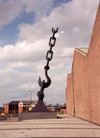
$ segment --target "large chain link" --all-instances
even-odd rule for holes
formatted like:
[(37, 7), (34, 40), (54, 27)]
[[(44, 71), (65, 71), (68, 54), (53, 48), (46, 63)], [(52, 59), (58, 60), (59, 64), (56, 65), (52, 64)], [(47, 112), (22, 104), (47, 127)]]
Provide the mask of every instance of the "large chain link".
[(51, 61), (53, 56), (52, 46), (53, 47), (54, 47), (56, 42), (55, 33), (59, 32), (58, 31), (58, 27), (55, 31), (54, 28), (52, 28), (52, 32), (53, 34), (51, 38), (50, 36), (49, 44), (50, 48), (47, 52), (46, 58), (47, 62), (46, 66), (45, 67), (44, 66), (45, 70), (49, 70), (49, 61)]

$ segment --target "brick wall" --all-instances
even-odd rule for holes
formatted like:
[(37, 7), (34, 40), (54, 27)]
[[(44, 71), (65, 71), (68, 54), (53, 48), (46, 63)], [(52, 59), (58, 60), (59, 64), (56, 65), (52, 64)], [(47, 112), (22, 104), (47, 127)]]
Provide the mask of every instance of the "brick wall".
[(90, 120), (99, 124), (100, 124), (100, 3), (99, 5), (98, 12), (96, 17), (96, 21), (95, 22), (93, 31), (90, 44), (88, 56), (89, 62), (88, 61), (89, 66), (88, 75), (89, 83), (89, 87), (90, 101), (91, 105), (90, 103), (91, 116)]
[(9, 113), (9, 104), (6, 104), (5, 106), (4, 113), (7, 114)]
[(80, 117), (84, 119), (89, 120), (90, 118), (90, 103), (88, 87), (88, 56), (85, 56), (76, 51), (75, 50), (74, 59), (74, 63), (73, 61), (74, 68), (73, 66), (74, 78), (74, 95), (75, 99), (74, 97), (75, 101), (75, 116)]
[(71, 78), (67, 77), (67, 81), (66, 96), (66, 103), (67, 113), (89, 121), (98, 124), (100, 124), (100, 3), (99, 6), (96, 18), (92, 35), (91, 39), (88, 53), (86, 56), (79, 52), (75, 50), (74, 52), (73, 65), (71, 74)]

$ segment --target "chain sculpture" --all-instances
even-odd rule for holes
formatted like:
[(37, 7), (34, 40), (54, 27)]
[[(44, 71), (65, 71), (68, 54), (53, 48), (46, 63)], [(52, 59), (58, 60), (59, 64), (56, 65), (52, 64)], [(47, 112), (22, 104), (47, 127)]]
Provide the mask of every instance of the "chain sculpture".
[(41, 111), (45, 112), (43, 111), (47, 112), (50, 110), (46, 109), (46, 108), (43, 102), (44, 94), (44, 88), (46, 88), (50, 86), (51, 82), (51, 80), (49, 76), (48, 75), (48, 70), (50, 69), (49, 64), (50, 61), (52, 60), (53, 54), (52, 48), (54, 47), (56, 42), (55, 33), (59, 32), (58, 31), (58, 27), (56, 30), (53, 28), (52, 27), (52, 32), (53, 34), (51, 38), (50, 36), (50, 39), (49, 44), (50, 48), (47, 52), (46, 58), (47, 62), (46, 66), (44, 67), (45, 71), (45, 74), (47, 81), (46, 83), (44, 79), (42, 82), (40, 76), (38, 82), (38, 83), (40, 87), (40, 90), (37, 94), (37, 95), (39, 99), (37, 105), (36, 104), (35, 108), (34, 108), (29, 112), (43, 112)]
[(43, 100), (44, 96), (44, 92), (43, 94), (44, 88), (45, 88), (49, 87), (51, 83), (51, 80), (49, 76), (48, 77), (48, 72), (46, 72), (50, 69), (49, 64), (49, 63), (52, 59), (53, 55), (52, 47), (56, 46), (55, 45), (56, 40), (55, 35), (55, 33), (59, 32), (58, 31), (58, 27), (55, 31), (54, 28), (52, 28), (52, 32), (53, 34), (51, 38), (50, 36), (50, 39), (49, 44), (50, 48), (47, 52), (46, 58), (47, 62), (46, 66), (44, 67), (45, 71), (45, 75), (47, 79), (47, 82), (43, 81), (45, 80), (41, 81), (41, 78), (39, 77), (38, 83), (40, 87), (40, 90), (37, 95), (38, 95), (39, 99)]

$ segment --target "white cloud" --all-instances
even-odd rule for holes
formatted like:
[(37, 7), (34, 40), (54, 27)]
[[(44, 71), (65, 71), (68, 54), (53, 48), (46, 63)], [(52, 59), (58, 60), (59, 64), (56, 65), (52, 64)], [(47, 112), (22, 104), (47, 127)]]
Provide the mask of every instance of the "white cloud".
[[(52, 13), (48, 16), (43, 18), (38, 22), (37, 23), (32, 25), (28, 24), (23, 24), (19, 26), (20, 31), (19, 36), (20, 38), (25, 39), (29, 42), (39, 40), (37, 39), (43, 38), (49, 35), (50, 37), (50, 31), (52, 27), (59, 27), (59, 35), (58, 44), (63, 46), (67, 46), (66, 45), (70, 47), (70, 46), (74, 47), (75, 46), (86, 45), (86, 43), (89, 43), (90, 37), (87, 37), (91, 35), (93, 25), (96, 13), (97, 5), (98, 5), (98, 1), (96, 2), (89, 0), (85, 2), (85, 1), (80, 0), (75, 0), (71, 2), (70, 2), (62, 7), (55, 8)], [(61, 32), (64, 30), (64, 33)]]
[(38, 60), (43, 59), (44, 55), (46, 51), (45, 47), (46, 47), (47, 40), (45, 38), (44, 40), (40, 39), (41, 40), (31, 43), (28, 44), (26, 41), (18, 42), (17, 42), (15, 46), (11, 45), (7, 45), (4, 47), (0, 47), (1, 54), (0, 56), (0, 60), (3, 61), (11, 61), (9, 62), (18, 61), (34, 61)]
[(53, 0), (47, 0), (49, 1), (45, 0), (42, 0), (42, 3), (41, 0), (33, 0), (35, 1), (31, 0), (26, 1), (28, 0), (18, 0), (18, 1), (21, 5), (25, 5), (25, 11), (28, 13), (33, 11), (37, 13), (38, 14), (39, 14), (43, 11), (45, 10), (45, 12), (50, 8), (53, 3)]
[(41, 0), (33, 0), (35, 1), (31, 0), (19, 0), (20, 4), (23, 5), (24, 5), (24, 9), (26, 13), (33, 12), (36, 14), (36, 21), (41, 19), (42, 17), (46, 16), (49, 11), (51, 11), (53, 2), (55, 0), (42, 0), (42, 3)]
[(9, 1), (4, 2), (6, 1), (0, 1), (0, 27), (1, 27), (8, 24), (14, 20), (15, 18), (16, 17), (21, 13), (23, 8), (20, 6), (20, 4), (13, 0), (7, 0)]
[[(15, 46), (11, 45), (8, 45), (3, 48), (0, 48), (1, 52), (0, 56), (0, 60), (7, 61), (36, 61), (40, 59), (44, 59), (46, 52), (48, 48), (49, 37), (51, 36), (51, 29), (53, 26), (59, 27), (59, 31), (57, 35), (57, 44), (56, 42), (57, 47), (55, 49), (55, 57), (67, 57), (71, 56), (72, 58), (73, 51), (73, 47), (80, 47), (89, 44), (90, 36), (92, 31), (93, 23), (95, 17), (97, 5), (97, 3), (93, 1), (89, 0), (85, 3), (81, 0), (75, 0), (71, 2), (70, 2), (62, 7), (55, 8), (48, 18), (47, 16), (42, 19), (36, 23), (32, 25), (28, 24), (21, 24), (19, 27), (20, 31), (19, 35), (20, 41), (15, 44)], [(80, 12), (77, 11), (78, 8)]]
[(30, 13), (30, 12), (34, 12), (36, 15), (36, 19), (35, 19), (36, 21), (40, 20), (43, 16), (47, 16), (46, 15), (48, 11), (48, 10), (52, 9), (53, 0), (42, 0), (42, 3), (41, 0), (18, 0), (14, 1), (16, 0), (11, 0), (3, 1), (1, 0), (0, 3), (0, 28), (4, 26), (5, 25), (7, 25), (13, 21), (16, 17), (21, 16), (22, 13), (23, 15), (23, 12)]

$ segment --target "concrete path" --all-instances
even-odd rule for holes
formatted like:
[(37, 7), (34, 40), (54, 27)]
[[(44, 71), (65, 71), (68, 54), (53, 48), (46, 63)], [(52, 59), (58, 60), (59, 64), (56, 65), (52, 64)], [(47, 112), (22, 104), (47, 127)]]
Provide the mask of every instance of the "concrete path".
[(96, 125), (93, 124), (83, 120), (79, 119), (78, 118), (67, 115), (61, 115), (62, 118), (58, 119), (48, 119), (30, 120), (26, 120), (19, 122), (15, 122), (18, 120), (13, 120), (13, 122), (9, 121), (10, 122), (4, 121), (0, 122), (0, 138), (12, 138), (18, 137), (16, 138), (27, 137), (32, 137), (41, 138), (39, 137), (46, 138), (56, 138), (79, 137), (100, 137), (100, 126)]

